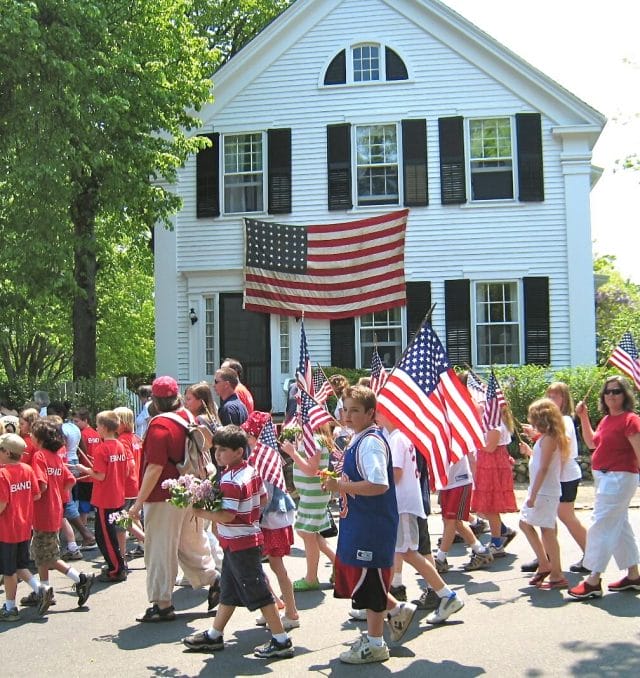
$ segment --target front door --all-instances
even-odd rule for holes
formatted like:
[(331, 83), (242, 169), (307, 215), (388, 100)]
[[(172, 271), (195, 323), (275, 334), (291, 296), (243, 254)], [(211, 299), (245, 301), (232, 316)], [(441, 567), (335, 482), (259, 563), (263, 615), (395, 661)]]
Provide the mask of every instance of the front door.
[(244, 367), (243, 381), (253, 395), (256, 409), (269, 412), (272, 405), (270, 364), (271, 360), (270, 345), (270, 326), (269, 315), (245, 310), (242, 307), (242, 294), (231, 294), (221, 293), (219, 298), (220, 320), (220, 352), (221, 360), (227, 357), (236, 358)]

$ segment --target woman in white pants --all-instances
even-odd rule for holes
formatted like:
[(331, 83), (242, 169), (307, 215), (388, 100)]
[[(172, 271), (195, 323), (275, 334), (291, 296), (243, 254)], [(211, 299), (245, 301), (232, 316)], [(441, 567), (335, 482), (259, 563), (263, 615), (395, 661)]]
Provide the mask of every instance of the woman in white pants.
[(580, 417), (584, 441), (590, 449), (596, 448), (591, 459), (596, 491), (591, 525), (588, 531), (583, 565), (591, 570), (591, 574), (579, 584), (568, 591), (570, 596), (579, 599), (602, 597), (601, 575), (613, 555), (619, 569), (629, 571), (622, 579), (608, 586), (608, 590), (614, 592), (630, 590), (640, 591), (639, 552), (637, 542), (628, 518), (628, 509), (630, 501), (637, 489), (640, 469), (640, 417), (634, 413), (634, 397), (630, 385), (624, 377), (614, 376), (606, 380), (600, 394), (600, 408), (605, 414), (594, 433), (591, 425), (587, 408), (583, 401), (576, 406), (576, 414)]

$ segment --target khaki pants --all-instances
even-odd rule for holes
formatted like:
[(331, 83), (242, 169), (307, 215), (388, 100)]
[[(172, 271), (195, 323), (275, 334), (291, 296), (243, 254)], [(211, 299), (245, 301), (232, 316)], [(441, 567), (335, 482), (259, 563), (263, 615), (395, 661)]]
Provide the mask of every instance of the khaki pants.
[(191, 508), (182, 509), (165, 502), (144, 503), (145, 553), (146, 578), (148, 599), (151, 603), (171, 600), (179, 565), (193, 588), (213, 585), (219, 575), (214, 564), (208, 539), (204, 530), (204, 522), (194, 517)]

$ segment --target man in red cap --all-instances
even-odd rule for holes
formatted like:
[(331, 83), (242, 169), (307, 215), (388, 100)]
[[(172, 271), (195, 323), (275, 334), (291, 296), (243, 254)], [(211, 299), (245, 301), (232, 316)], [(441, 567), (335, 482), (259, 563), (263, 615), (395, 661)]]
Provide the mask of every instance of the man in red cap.
[(143, 476), (137, 500), (128, 512), (131, 517), (138, 518), (144, 505), (145, 533), (145, 559), (148, 599), (152, 604), (138, 620), (144, 622), (172, 621), (175, 617), (172, 596), (179, 564), (193, 588), (209, 586), (208, 604), (211, 611), (219, 598), (219, 574), (215, 568), (203, 521), (194, 517), (192, 508), (179, 508), (167, 502), (169, 491), (161, 487), (164, 480), (178, 478), (177, 462), (183, 462), (187, 428), (166, 414), (172, 413), (189, 422), (191, 416), (182, 405), (177, 382), (170, 376), (160, 376), (152, 383), (152, 405), (159, 414), (151, 419), (143, 444)]

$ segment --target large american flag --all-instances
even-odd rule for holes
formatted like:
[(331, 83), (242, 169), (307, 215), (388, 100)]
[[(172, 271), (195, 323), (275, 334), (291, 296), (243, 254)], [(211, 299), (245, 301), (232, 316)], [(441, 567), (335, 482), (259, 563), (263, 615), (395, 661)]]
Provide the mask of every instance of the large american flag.
[(640, 364), (638, 361), (639, 354), (635, 343), (631, 334), (628, 330), (623, 336), (622, 340), (613, 352), (608, 362), (617, 367), (626, 374), (632, 378), (635, 384), (636, 388), (640, 390)]
[(378, 396), (378, 410), (406, 434), (414, 444), (426, 457), (436, 488), (440, 489), (447, 484), (447, 475), (449, 467), (471, 451), (480, 448), (484, 443), (482, 428), (476, 408), (465, 386), (461, 383), (450, 364), (445, 350), (430, 324), (424, 324), (415, 336), (397, 367), (391, 372)]
[(300, 397), (301, 401), (300, 410), (300, 417), (304, 449), (308, 457), (315, 455), (317, 451), (313, 434), (320, 426), (332, 422), (333, 418), (326, 409), (322, 408), (304, 389), (300, 389)]
[(299, 363), (296, 372), (296, 380), (298, 387), (307, 391), (312, 395), (314, 392), (314, 388), (312, 370), (304, 326), (304, 320), (301, 323), (300, 345), (299, 354)]
[(377, 395), (387, 379), (387, 373), (378, 352), (377, 347), (374, 347), (371, 360), (370, 387), (374, 392)]
[(486, 391), (486, 402), (482, 420), (483, 428), (486, 432), (499, 427), (502, 419), (502, 410), (506, 403), (505, 397), (494, 373), (491, 372)]
[(311, 318), (345, 318), (404, 305), (406, 300), (404, 270), (404, 243), (408, 209), (344, 223), (306, 226), (268, 222), (245, 218), (244, 308), (248, 310), (294, 316), (302, 313)]
[(272, 421), (268, 421), (264, 426), (257, 439), (256, 444), (249, 458), (249, 464), (254, 467), (260, 476), (264, 481), (269, 482), (280, 489), (286, 492), (286, 484), (282, 468), (282, 461), (278, 450), (278, 446), (274, 426)]
[(335, 394), (334, 390), (321, 367), (318, 366), (313, 373), (313, 395), (315, 400), (320, 404), (324, 404), (329, 397)]

